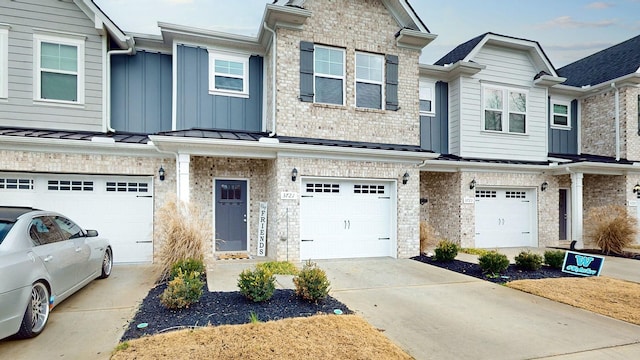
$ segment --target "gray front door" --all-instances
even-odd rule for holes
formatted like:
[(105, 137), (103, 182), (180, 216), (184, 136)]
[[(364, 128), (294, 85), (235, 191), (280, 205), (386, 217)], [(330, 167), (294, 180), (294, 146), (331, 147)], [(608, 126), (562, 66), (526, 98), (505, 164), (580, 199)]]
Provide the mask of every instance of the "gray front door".
[(567, 209), (568, 211), (567, 204), (567, 193), (568, 195), (567, 189), (560, 189), (559, 192), (559, 240), (567, 240), (567, 224), (568, 214)]
[(216, 251), (247, 251), (247, 182), (243, 180), (215, 180), (215, 245)]

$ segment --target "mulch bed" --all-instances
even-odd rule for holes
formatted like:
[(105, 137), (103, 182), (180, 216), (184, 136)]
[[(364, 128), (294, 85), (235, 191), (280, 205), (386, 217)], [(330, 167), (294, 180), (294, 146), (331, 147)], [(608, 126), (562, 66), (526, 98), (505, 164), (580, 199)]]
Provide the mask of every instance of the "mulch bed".
[[(198, 303), (193, 304), (188, 308), (177, 310), (169, 310), (160, 303), (159, 297), (168, 285), (163, 283), (150, 290), (140, 306), (138, 311), (126, 330), (120, 341), (125, 341), (147, 335), (153, 335), (167, 331), (210, 325), (214, 326), (228, 324), (242, 324), (249, 323), (251, 312), (255, 313), (260, 321), (267, 321), (298, 317), (306, 317), (318, 314), (333, 314), (337, 308), (345, 314), (353, 313), (344, 304), (329, 296), (323, 301), (316, 304), (301, 300), (296, 296), (293, 290), (283, 289), (277, 289), (270, 300), (260, 303), (256, 303), (248, 300), (238, 292), (208, 292), (205, 287), (203, 295)], [(137, 328), (140, 323), (149, 324), (143, 328)]]
[(562, 277), (576, 277), (576, 275), (565, 273), (560, 270), (544, 265), (538, 270), (534, 271), (526, 271), (518, 269), (513, 263), (500, 276), (494, 277), (483, 273), (479, 265), (477, 264), (456, 260), (449, 262), (440, 262), (431, 257), (421, 255), (411, 258), (411, 259), (424, 263), (442, 268), (488, 281), (501, 284), (507, 282), (516, 280), (529, 279), (559, 278)]

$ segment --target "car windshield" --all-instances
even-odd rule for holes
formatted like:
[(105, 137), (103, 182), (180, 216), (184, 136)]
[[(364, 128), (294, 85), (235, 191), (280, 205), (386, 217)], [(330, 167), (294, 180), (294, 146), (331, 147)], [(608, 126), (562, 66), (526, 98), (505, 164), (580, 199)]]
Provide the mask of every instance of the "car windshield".
[(2, 243), (9, 231), (12, 227), (14, 224), (13, 222), (9, 222), (3, 221), (0, 220), (0, 244)]

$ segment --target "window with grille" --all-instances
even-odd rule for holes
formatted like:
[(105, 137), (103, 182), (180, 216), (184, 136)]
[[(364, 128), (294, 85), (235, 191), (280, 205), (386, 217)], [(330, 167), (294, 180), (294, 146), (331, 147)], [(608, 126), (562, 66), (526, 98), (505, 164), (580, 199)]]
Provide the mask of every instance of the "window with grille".
[(361, 184), (358, 184), (354, 185), (354, 193), (357, 194), (384, 194), (385, 192), (385, 186), (383, 185), (377, 185)]
[(505, 197), (507, 198), (524, 199), (526, 198), (526, 192), (522, 191), (506, 191)]
[(69, 180), (48, 180), (47, 185), (47, 189), (50, 191), (94, 191), (94, 185), (93, 181)]
[(149, 192), (147, 183), (129, 182), (106, 182), (106, 192), (126, 192), (145, 193)]
[(475, 195), (476, 198), (496, 198), (497, 196), (497, 192), (494, 190), (476, 190)]
[(0, 178), (0, 189), (17, 190), (34, 190), (34, 179), (18, 178)]
[(319, 183), (313, 183), (311, 184), (306, 184), (306, 192), (309, 193), (338, 193), (340, 192), (340, 188), (339, 184)]

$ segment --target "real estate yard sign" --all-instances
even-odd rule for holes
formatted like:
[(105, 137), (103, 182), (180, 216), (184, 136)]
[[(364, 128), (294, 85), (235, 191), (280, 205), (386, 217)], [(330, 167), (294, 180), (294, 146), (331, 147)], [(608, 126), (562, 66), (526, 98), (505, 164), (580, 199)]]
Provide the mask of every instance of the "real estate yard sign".
[(259, 202), (259, 223), (257, 248), (257, 256), (266, 256), (267, 222), (267, 202)]
[(578, 253), (576, 252), (566, 251), (562, 271), (567, 273), (584, 276), (599, 276), (604, 262), (604, 257), (597, 256)]

